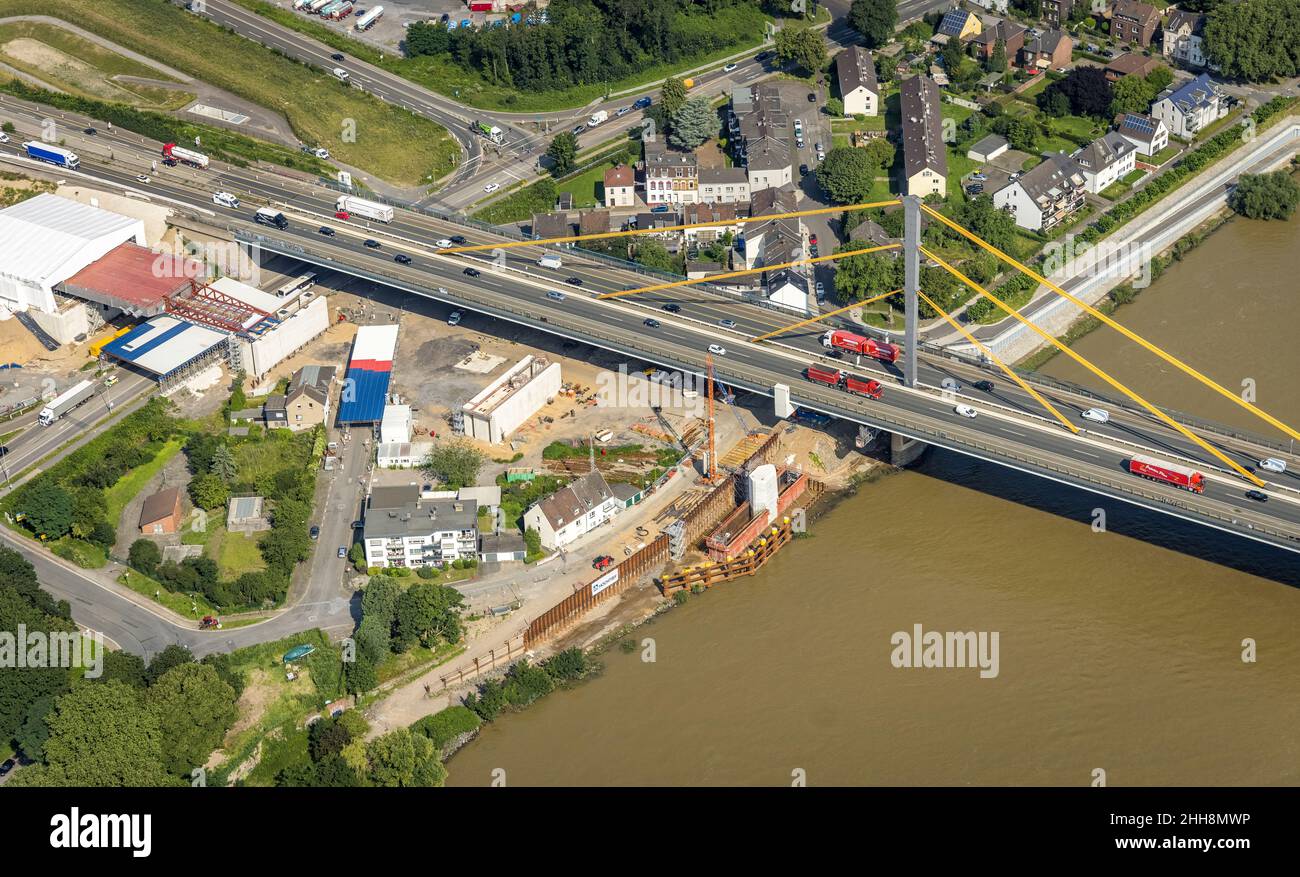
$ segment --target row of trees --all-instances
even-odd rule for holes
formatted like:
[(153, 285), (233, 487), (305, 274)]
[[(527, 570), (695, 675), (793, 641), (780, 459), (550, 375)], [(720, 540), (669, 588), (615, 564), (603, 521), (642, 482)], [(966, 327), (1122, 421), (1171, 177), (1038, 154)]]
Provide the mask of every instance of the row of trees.
[(621, 80), (657, 64), (674, 62), (759, 40), (762, 24), (750, 0), (554, 0), (548, 7), (549, 23), (522, 27), (447, 30), (443, 23), (417, 22), (406, 31), (405, 50), (408, 56), (445, 56), (462, 69), (480, 74), (490, 83), (526, 91), (543, 91)]
[(1216, 3), (1208, 15), (1205, 28), (1203, 49), (1208, 60), (1217, 67), (1222, 75), (1257, 82), (1296, 76), (1300, 71), (1300, 4), (1295, 0), (1244, 0), (1239, 3)]

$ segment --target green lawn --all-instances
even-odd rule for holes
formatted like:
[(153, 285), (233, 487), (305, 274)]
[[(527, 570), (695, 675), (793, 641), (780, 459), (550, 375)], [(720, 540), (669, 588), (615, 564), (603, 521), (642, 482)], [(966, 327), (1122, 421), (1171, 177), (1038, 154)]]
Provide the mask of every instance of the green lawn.
[(1045, 75), (1032, 85), (1015, 95), (1013, 99), (1036, 106), (1036, 99), (1037, 95), (1047, 88), (1051, 81)]
[(532, 92), (491, 84), (476, 71), (468, 71), (445, 56), (408, 58), (378, 49), (327, 27), (307, 17), (259, 0), (235, 0), (240, 4), (286, 26), (307, 34), (354, 57), (386, 69), (468, 106), (491, 110), (540, 113), (582, 107), (611, 93), (653, 88), (670, 76), (708, 65), (762, 44), (765, 24), (771, 20), (755, 6), (724, 10), (714, 21), (717, 31), (735, 35), (734, 41), (726, 48), (700, 54), (671, 63), (658, 63), (635, 74), (607, 83), (597, 83), (550, 91)]
[(1144, 156), (1139, 154), (1138, 159), (1144, 162), (1160, 167), (1180, 152), (1180, 146), (1172, 143), (1159, 151), (1155, 156)]
[(1101, 197), (1113, 201), (1117, 200), (1125, 195), (1131, 190), (1131, 186), (1123, 180), (1119, 180), (1104, 189), (1100, 193)]
[(278, 472), (286, 468), (305, 466), (310, 456), (312, 435), (308, 430), (295, 435), (284, 429), (270, 430), (261, 439), (241, 442), (233, 447), (237, 468), (237, 474), (234, 480), (237, 484), (251, 486), (255, 489), (258, 484), (271, 478)]
[(257, 535), (251, 534), (224, 532), (215, 558), (220, 568), (223, 580), (234, 579), (247, 572), (255, 572), (267, 568), (258, 548), (259, 542)]
[(126, 570), (116, 579), (119, 583), (144, 596), (184, 618), (196, 621), (209, 614), (215, 615), (219, 612), (199, 594), (193, 601), (188, 594), (171, 592), (151, 578), (136, 570)]
[(301, 65), (171, 4), (148, 0), (97, 0), (93, 4), (74, 0), (47, 0), (39, 5), (26, 0), (0, 0), (0, 17), (38, 12), (63, 19), (207, 82), (284, 114), (300, 139), (326, 147), (342, 162), (365, 170), (398, 185), (413, 185), (443, 176), (454, 168), (461, 154), (457, 145), (443, 127), (336, 81), (328, 73)]
[(1142, 169), (1135, 169), (1122, 178), (1122, 182), (1132, 186), (1142, 179), (1148, 172)]
[(1048, 125), (1052, 130), (1071, 135), (1093, 139), (1099, 136), (1097, 124), (1090, 119), (1078, 116), (1069, 115), (1058, 118), (1052, 118), (1048, 120)]
[(152, 461), (132, 470), (111, 487), (105, 490), (107, 509), (105, 518), (108, 523), (117, 528), (124, 508), (167, 463), (180, 450), (184, 443), (184, 438), (173, 438), (164, 444)]

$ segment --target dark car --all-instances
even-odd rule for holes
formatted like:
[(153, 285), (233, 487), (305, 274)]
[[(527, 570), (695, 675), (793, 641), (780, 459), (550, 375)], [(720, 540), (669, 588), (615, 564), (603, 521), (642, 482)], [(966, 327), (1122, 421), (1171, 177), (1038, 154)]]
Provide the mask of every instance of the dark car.
[(979, 380), (974, 382), (972, 386), (977, 389), (982, 391), (989, 392), (993, 391), (995, 389), (995, 385), (992, 381), (986, 380)]
[(649, 96), (644, 96), (634, 102), (633, 106), (639, 109), (643, 109), (652, 105), (652, 98)]
[(341, 61), (345, 60), (344, 54), (340, 53), (334, 53), (330, 56), (333, 61)]
[(652, 318), (648, 318), (643, 321), (643, 325), (649, 328), (654, 329), (660, 328), (661, 323), (657, 320)]
[(806, 176), (809, 172), (809, 166), (805, 163), (800, 165), (799, 172), (801, 176)]
[(176, 167), (178, 164), (177, 160), (172, 158), (164, 158), (162, 163), (166, 166), (171, 167)]
[(372, 239), (366, 239), (364, 242), (364, 246), (368, 248), (376, 249), (381, 247), (381, 243), (376, 240)]
[(410, 256), (403, 253), (399, 253), (394, 256), (394, 260), (398, 263), (406, 265), (407, 264), (411, 264), (412, 260)]
[(816, 102), (817, 98), (815, 93), (808, 93), (807, 98), (809, 102)]
[(575, 286), (582, 286), (583, 284), (582, 279), (576, 276), (571, 276), (564, 281), (568, 284)]
[(839, 348), (831, 348), (826, 351), (826, 355), (832, 358), (838, 359), (842, 358), (843, 354), (842, 350)]
[(449, 238), (452, 242), (454, 244), (458, 246), (463, 245), (467, 243), (467, 239), (462, 235), (456, 234), (458, 235), (453, 235)]
[(678, 313), (682, 310), (679, 304), (673, 303), (663, 304), (662, 309), (671, 313)]
[(15, 760), (13, 758), (9, 758), (2, 763), (0, 763), (0, 776), (5, 776), (13, 769), (16, 764)]
[(318, 540), (320, 533), (320, 526), (313, 525), (310, 529), (309, 533), (311, 540)]
[(767, 60), (772, 56), (772, 52), (768, 51), (762, 51), (756, 55), (754, 60), (758, 62), (763, 62)]
[(1246, 497), (1259, 502), (1268, 502), (1268, 495), (1262, 491), (1253, 489), (1245, 492)]
[(97, 129), (92, 127), (88, 127), (84, 129), (84, 133), (88, 135), (93, 136), (97, 135)]
[(464, 269), (464, 274), (470, 277), (476, 277), (480, 276), (481, 272), (479, 270), (472, 267), (468, 267)]
[(335, 229), (327, 226), (323, 226), (318, 229), (319, 234), (326, 236), (334, 236), (336, 233)]

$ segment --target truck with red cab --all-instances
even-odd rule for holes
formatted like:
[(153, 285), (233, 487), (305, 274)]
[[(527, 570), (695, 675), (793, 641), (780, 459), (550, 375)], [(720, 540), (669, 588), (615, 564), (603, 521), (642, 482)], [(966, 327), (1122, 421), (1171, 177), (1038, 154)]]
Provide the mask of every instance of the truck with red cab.
[(899, 347), (891, 343), (880, 341), (843, 330), (831, 330), (822, 335), (821, 342), (824, 347), (848, 351), (889, 363), (897, 362), (901, 352)]
[(1134, 454), (1129, 461), (1129, 471), (1133, 474), (1168, 484), (1197, 493), (1203, 493), (1205, 488), (1204, 475), (1194, 469), (1141, 454)]

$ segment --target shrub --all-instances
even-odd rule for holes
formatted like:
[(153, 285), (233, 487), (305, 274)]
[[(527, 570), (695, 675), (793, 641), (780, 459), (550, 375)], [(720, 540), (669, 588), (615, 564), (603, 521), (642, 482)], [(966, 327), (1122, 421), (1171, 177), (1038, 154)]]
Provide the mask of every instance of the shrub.
[(478, 714), (465, 706), (457, 705), (446, 708), (435, 714), (421, 718), (411, 726), (412, 731), (424, 735), (441, 751), (449, 744), (463, 735), (477, 731), (483, 722)]

